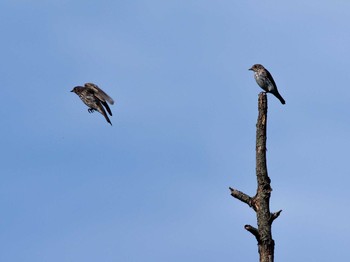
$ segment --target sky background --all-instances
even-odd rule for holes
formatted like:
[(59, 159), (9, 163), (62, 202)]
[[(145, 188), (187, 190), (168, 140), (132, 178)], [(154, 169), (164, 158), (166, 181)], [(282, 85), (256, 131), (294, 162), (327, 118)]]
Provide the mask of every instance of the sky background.
[[(345, 0), (275, 1), (184, 0), (114, 1), (48, 1), (2, 0), (0, 4), (1, 58), (0, 64), (2, 109), (1, 114), (0, 260), (12, 262), (124, 261), (139, 262), (168, 261), (258, 261), (257, 243), (254, 237), (243, 228), (246, 223), (256, 226), (256, 217), (252, 209), (230, 196), (229, 186), (253, 196), (256, 191), (255, 162), (255, 129), (259, 89), (249, 68), (256, 63), (262, 63), (272, 74), (286, 103), (283, 107), (274, 96), (268, 95), (268, 169), (272, 182), (271, 211), (284, 210), (273, 225), (276, 261), (349, 261), (349, 167), (350, 127), (349, 48), (350, 44), (349, 19), (350, 2)], [(70, 89), (87, 82), (96, 83), (117, 102), (112, 107), (111, 127), (99, 113), (89, 114), (87, 108)]]

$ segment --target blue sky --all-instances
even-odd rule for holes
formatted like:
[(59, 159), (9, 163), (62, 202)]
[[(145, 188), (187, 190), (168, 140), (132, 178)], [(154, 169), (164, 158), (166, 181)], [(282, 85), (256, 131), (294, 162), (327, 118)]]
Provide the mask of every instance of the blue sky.
[[(270, 70), (286, 103), (285, 107), (274, 97), (269, 95), (268, 136), (268, 167), (273, 189), (271, 203), (271, 211), (284, 210), (273, 226), (273, 236), (276, 242), (275, 258), (279, 261), (346, 261), (350, 259), (348, 234), (350, 233), (348, 203), (350, 129), (349, 120), (349, 51), (350, 41), (348, 12), (350, 5), (349, 1), (208, 1), (204, 0), (134, 1), (14, 1), (4, 0), (0, 3), (2, 107), (1, 147), (0, 220), (0, 260), (16, 262), (115, 261), (258, 261), (256, 239), (242, 227), (246, 224), (256, 225), (254, 211), (230, 196), (230, 186), (254, 196), (256, 190), (255, 169), (255, 129), (259, 88), (248, 70), (254, 63), (260, 63)], [(87, 82), (96, 83), (114, 99), (112, 128), (99, 113), (89, 114), (87, 108), (70, 89)]]

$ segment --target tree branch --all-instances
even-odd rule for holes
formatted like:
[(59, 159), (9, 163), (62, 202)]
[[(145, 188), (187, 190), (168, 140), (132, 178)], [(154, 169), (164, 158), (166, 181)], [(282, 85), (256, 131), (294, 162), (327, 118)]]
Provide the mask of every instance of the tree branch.
[(279, 217), (279, 216), (282, 211), (283, 210), (279, 210), (279, 211), (272, 213), (271, 214), (269, 222), (271, 225), (275, 219)]
[(260, 237), (260, 233), (259, 235), (258, 229), (257, 229), (254, 227), (250, 225), (245, 225), (244, 228), (251, 233), (256, 237), (258, 243), (259, 243), (261, 242)]
[(234, 189), (230, 187), (229, 188), (231, 192), (231, 196), (232, 196), (237, 199), (245, 203), (251, 207), (255, 210), (253, 205), (252, 204), (252, 202), (253, 198), (246, 194), (238, 190)]
[(283, 210), (273, 213), (270, 212), (270, 198), (272, 189), (271, 186), (271, 181), (268, 175), (267, 167), (266, 154), (267, 126), (267, 98), (266, 93), (263, 92), (259, 94), (258, 105), (258, 117), (256, 127), (256, 167), (257, 189), (257, 193), (253, 198), (242, 192), (230, 187), (231, 195), (237, 199), (247, 204), (255, 210), (257, 218), (258, 229), (250, 225), (245, 225), (244, 228), (252, 234), (257, 238), (260, 262), (274, 262), (274, 248), (275, 244), (272, 235), (271, 227), (273, 222), (280, 214)]

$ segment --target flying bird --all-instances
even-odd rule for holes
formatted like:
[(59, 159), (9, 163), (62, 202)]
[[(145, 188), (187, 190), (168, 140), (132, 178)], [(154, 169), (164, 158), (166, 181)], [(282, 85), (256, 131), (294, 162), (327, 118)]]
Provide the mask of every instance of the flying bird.
[(88, 112), (91, 113), (95, 111), (99, 112), (104, 116), (108, 123), (112, 124), (105, 110), (105, 108), (111, 117), (112, 113), (107, 103), (107, 102), (112, 105), (114, 104), (114, 100), (96, 85), (92, 83), (87, 83), (83, 86), (77, 86), (75, 87), (70, 91), (76, 93), (85, 104), (89, 107)]
[(282, 104), (285, 104), (285, 101), (279, 93), (277, 87), (277, 86), (272, 76), (268, 70), (264, 68), (265, 67), (260, 64), (254, 64), (249, 70), (255, 71), (254, 72), (254, 77), (258, 85), (266, 92), (271, 93), (276, 97), (279, 99)]

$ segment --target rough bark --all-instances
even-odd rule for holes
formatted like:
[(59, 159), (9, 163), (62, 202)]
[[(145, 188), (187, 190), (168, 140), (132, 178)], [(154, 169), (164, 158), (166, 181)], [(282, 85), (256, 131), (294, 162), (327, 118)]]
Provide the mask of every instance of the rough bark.
[(258, 115), (256, 135), (256, 166), (257, 188), (256, 196), (252, 197), (244, 193), (232, 188), (230, 188), (232, 196), (241, 201), (247, 204), (256, 212), (258, 229), (250, 225), (245, 225), (244, 228), (256, 237), (258, 244), (258, 249), (260, 260), (260, 262), (274, 262), (274, 248), (275, 244), (272, 235), (271, 229), (272, 223), (280, 214), (283, 210), (273, 213), (270, 212), (270, 198), (272, 189), (270, 185), (271, 181), (268, 175), (266, 159), (266, 143), (267, 135), (266, 137), (267, 123), (267, 98), (266, 93), (263, 92), (259, 94), (258, 105), (259, 114)]

